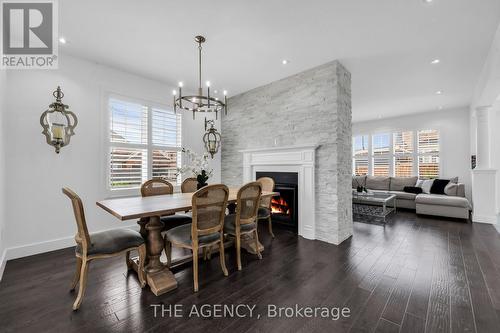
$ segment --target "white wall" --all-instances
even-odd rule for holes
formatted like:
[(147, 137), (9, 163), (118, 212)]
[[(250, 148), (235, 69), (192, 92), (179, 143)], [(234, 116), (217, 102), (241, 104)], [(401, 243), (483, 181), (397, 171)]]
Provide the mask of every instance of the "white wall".
[(1, 279), (4, 267), (4, 261), (6, 245), (5, 229), (6, 223), (6, 214), (5, 207), (6, 193), (5, 180), (6, 182), (5, 173), (5, 152), (6, 132), (5, 121), (6, 99), (6, 70), (0, 70), (0, 281)]
[[(56, 249), (74, 244), (75, 223), (69, 201), (61, 192), (62, 186), (69, 186), (80, 195), (85, 205), (89, 230), (96, 231), (127, 225), (134, 225), (136, 221), (120, 222), (96, 206), (95, 202), (106, 197), (106, 152), (104, 148), (105, 130), (102, 124), (107, 111), (103, 107), (103, 97), (109, 92), (168, 105), (172, 103), (172, 87), (163, 83), (143, 78), (66, 55), (61, 54), (59, 70), (36, 70), (14, 71), (9, 73), (7, 91), (8, 95), (6, 120), (7, 154), (7, 221), (6, 236), (8, 251), (8, 259)], [(46, 144), (39, 121), (40, 115), (53, 100), (51, 93), (57, 86), (61, 86), (65, 96), (63, 101), (76, 113), (79, 122), (69, 146), (63, 148), (58, 156), (52, 147)], [(204, 152), (201, 138), (204, 132), (202, 116), (193, 121), (191, 114), (187, 114), (183, 119), (183, 146), (192, 148), (199, 152)], [(220, 182), (220, 153), (212, 164), (215, 170), (212, 182)]]
[(455, 109), (423, 113), (393, 118), (389, 118), (365, 122), (358, 122), (353, 124), (353, 135), (366, 134), (388, 131), (403, 130), (436, 129), (440, 131), (440, 158), (441, 176), (447, 178), (455, 176), (459, 176), (459, 181), (466, 184), (466, 194), (470, 200), (471, 186), (470, 161), (470, 142), (469, 119), (469, 111), (467, 107), (460, 109)]

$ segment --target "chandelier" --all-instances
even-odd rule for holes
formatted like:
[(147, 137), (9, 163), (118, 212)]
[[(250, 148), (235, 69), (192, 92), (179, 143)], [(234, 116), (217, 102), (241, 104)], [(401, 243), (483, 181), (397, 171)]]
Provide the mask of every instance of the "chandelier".
[(202, 44), (207, 40), (202, 36), (196, 36), (195, 40), (198, 45), (199, 85), (197, 95), (183, 96), (182, 91), (183, 83), (179, 82), (178, 90), (173, 90), (174, 100), (174, 111), (177, 112), (177, 109), (193, 112), (193, 119), (195, 119), (196, 112), (215, 112), (216, 120), (219, 112), (224, 111), (227, 116), (227, 91), (223, 90), (224, 99), (224, 103), (216, 97), (212, 97), (210, 94), (210, 82), (206, 81), (207, 91), (207, 95), (203, 95), (202, 80)]

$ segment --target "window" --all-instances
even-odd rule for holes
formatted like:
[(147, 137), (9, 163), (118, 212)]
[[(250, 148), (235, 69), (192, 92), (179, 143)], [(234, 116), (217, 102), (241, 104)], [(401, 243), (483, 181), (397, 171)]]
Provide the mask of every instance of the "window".
[(390, 176), (390, 153), (391, 137), (389, 133), (384, 133), (382, 134), (376, 134), (372, 136), (372, 150), (373, 176)]
[(363, 135), (361, 136), (357, 136), (353, 138), (353, 170), (355, 175), (364, 175), (368, 174), (368, 148), (369, 150), (368, 143), (368, 136)]
[(439, 177), (440, 170), (439, 149), (439, 132), (436, 130), (421, 130), (417, 131), (400, 131), (389, 133), (380, 133), (372, 135), (361, 135), (353, 137), (353, 175), (365, 175), (407, 177), (417, 175), (421, 178), (435, 178)]
[(397, 132), (393, 133), (393, 151), (394, 175), (397, 177), (409, 177), (414, 174), (413, 167), (413, 158), (414, 148), (413, 140), (414, 140), (412, 131), (405, 131), (401, 132)]
[(109, 130), (109, 142), (110, 146), (108, 184), (111, 190), (139, 188), (145, 180), (155, 177), (163, 177), (175, 184), (179, 184), (180, 180), (176, 174), (177, 167), (181, 165), (181, 115), (170, 110), (154, 107), (141, 102), (132, 102), (114, 98), (109, 98), (108, 105), (110, 117)]
[(418, 173), (419, 177), (424, 178), (435, 178), (439, 177), (439, 135), (438, 131), (434, 130), (422, 130), (418, 132)]

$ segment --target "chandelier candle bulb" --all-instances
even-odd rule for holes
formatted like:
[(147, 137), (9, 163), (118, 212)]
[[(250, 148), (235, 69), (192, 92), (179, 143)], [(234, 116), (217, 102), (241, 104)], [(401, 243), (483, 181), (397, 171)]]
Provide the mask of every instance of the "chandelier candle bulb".
[(227, 90), (225, 90), (223, 91), (224, 97), (224, 105), (225, 115), (227, 115)]
[(207, 81), (207, 94), (208, 100), (207, 102), (207, 106), (210, 110), (211, 105), (210, 107), (210, 83), (211, 82)]
[(175, 105), (176, 94), (177, 94), (176, 90), (173, 90), (172, 92), (173, 96), (174, 106), (174, 113), (176, 113), (176, 103)]

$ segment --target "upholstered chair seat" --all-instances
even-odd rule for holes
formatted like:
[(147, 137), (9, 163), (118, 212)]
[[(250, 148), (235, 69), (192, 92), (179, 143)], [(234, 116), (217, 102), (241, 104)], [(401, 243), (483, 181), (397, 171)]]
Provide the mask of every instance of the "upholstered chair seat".
[(259, 207), (258, 212), (258, 218), (268, 218), (271, 214), (271, 210), (267, 207)]
[[(235, 236), (236, 214), (230, 214), (225, 217), (224, 226), (224, 232)], [(240, 227), (242, 232), (244, 232), (252, 230), (256, 228), (256, 224), (254, 223), (249, 223), (247, 224), (241, 224)]]
[[(112, 254), (120, 252), (130, 248), (137, 247), (145, 243), (143, 238), (139, 232), (128, 229), (117, 229), (113, 230), (105, 231), (90, 234), (90, 244), (87, 250), (87, 256), (106, 254)], [(82, 250), (79, 244), (76, 247), (76, 253), (81, 254)]]
[[(188, 246), (192, 245), (191, 231), (192, 225), (190, 224), (186, 224), (171, 229), (167, 231), (166, 236), (170, 241), (178, 244), (182, 244)], [(212, 243), (220, 239), (221, 236), (219, 232), (216, 232), (208, 235), (198, 236), (198, 245)]]

